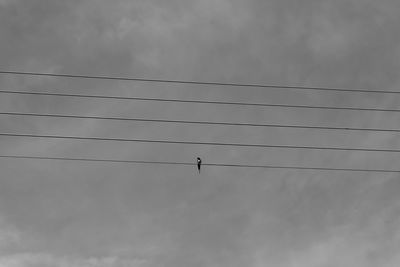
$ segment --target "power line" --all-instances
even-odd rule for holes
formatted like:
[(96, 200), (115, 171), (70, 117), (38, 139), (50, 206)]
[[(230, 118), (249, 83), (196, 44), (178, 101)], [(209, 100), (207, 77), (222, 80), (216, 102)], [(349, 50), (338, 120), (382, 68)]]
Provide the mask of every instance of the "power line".
[(261, 103), (236, 102), (224, 101), (193, 100), (177, 99), (154, 98), (140, 97), (109, 96), (103, 95), (70, 94), (60, 93), (38, 92), (19, 91), (5, 90), (0, 90), (0, 93), (12, 94), (29, 95), (53, 96), (62, 97), (86, 98), (101, 99), (129, 100), (142, 101), (165, 102), (185, 103), (206, 104), (226, 105), (241, 106), (269, 107), (276, 108), (283, 108), (306, 109), (314, 109), (337, 110), (362, 111), (387, 112), (400, 112), (400, 109), (369, 108), (355, 107), (322, 106), (302, 105), (279, 104)]
[(0, 74), (10, 74), (19, 75), (40, 76), (55, 77), (72, 78), (96, 79), (107, 80), (133, 81), (146, 82), (163, 83), (182, 84), (205, 85), (221, 86), (244, 87), (267, 88), (292, 89), (293, 90), (307, 90), (330, 91), (344, 92), (371, 93), (396, 94), (400, 94), (400, 91), (377, 90), (355, 89), (338, 88), (328, 87), (316, 87), (296, 86), (292, 86), (260, 84), (234, 83), (212, 82), (207, 82), (184, 80), (156, 79), (127, 77), (109, 76), (89, 75), (67, 74), (42, 73), (36, 72), (8, 71), (0, 71)]
[[(262, 165), (232, 164), (214, 163), (203, 163), (202, 166), (225, 167), (253, 168), (272, 169), (281, 169), (304, 170), (329, 171), (358, 172), (365, 172), (388, 173), (400, 173), (400, 170), (374, 169), (341, 168), (316, 167), (294, 166), (265, 165)], [(0, 158), (19, 159), (51, 160), (68, 161), (93, 162), (123, 163), (138, 164), (168, 165), (174, 165), (193, 166), (197, 165), (195, 163), (181, 162), (150, 161), (136, 160), (126, 160), (106, 159), (84, 158), (53, 157), (29, 156), (4, 155), (0, 155)]]
[(144, 139), (137, 139), (115, 138), (91, 137), (72, 136), (56, 135), (44, 135), (26, 134), (4, 133), (0, 133), (0, 136), (15, 137), (43, 138), (50, 139), (60, 139), (81, 140), (104, 141), (130, 142), (145, 143), (179, 144), (192, 145), (228, 146), (231, 147), (247, 147), (268, 148), (291, 149), (321, 150), (346, 151), (352, 151), (375, 152), (389, 152), (396, 153), (400, 152), (400, 150), (396, 149), (379, 149), (359, 148), (337, 147), (308, 146), (281, 145), (255, 144), (233, 143), (207, 142), (181, 141), (164, 140)]
[(200, 121), (182, 120), (151, 119), (141, 118), (108, 117), (100, 116), (86, 116), (76, 115), (54, 114), (27, 113), (12, 112), (0, 112), (0, 115), (19, 116), (43, 117), (58, 118), (88, 119), (100, 120), (123, 121), (150, 122), (170, 123), (177, 124), (189, 124), (210, 125), (233, 126), (259, 127), (278, 128), (312, 129), (327, 130), (361, 131), (378, 132), (400, 132), (400, 129), (390, 129), (368, 128), (346, 127), (317, 126), (301, 125), (268, 124), (245, 123), (225, 122)]

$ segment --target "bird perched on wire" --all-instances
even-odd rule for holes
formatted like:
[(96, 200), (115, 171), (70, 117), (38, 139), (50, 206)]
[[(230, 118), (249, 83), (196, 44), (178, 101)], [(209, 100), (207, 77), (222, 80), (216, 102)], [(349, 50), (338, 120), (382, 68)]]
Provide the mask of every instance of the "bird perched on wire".
[(202, 161), (200, 157), (197, 157), (197, 167), (200, 174), (200, 170)]

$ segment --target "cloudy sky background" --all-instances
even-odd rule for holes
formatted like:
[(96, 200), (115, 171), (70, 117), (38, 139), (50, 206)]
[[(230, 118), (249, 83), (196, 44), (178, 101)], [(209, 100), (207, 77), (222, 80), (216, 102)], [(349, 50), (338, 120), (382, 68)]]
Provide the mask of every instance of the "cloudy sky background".
[[(199, 176), (194, 166), (156, 166), (0, 159), (0, 267), (7, 267), (121, 267), (240, 266), (263, 267), (398, 266), (400, 261), (400, 179), (394, 174), (296, 171), (206, 167)], [(5, 70), (209, 81), (373, 89), (399, 91), (400, 3), (395, 0), (337, 0), (333, 1), (239, 0), (113, 0), (0, 0), (0, 69)], [(398, 155), (392, 153), (313, 151), (88, 141), (52, 140), (0, 137), (0, 155), (56, 156), (194, 162), (196, 155), (211, 163), (258, 164), (362, 168), (399, 169)], [(400, 128), (400, 120), (397, 113), (288, 109), (161, 103), (0, 94), (0, 111), (196, 120), (389, 128)], [(130, 138), (167, 139), (183, 141), (227, 142), (379, 148), (400, 148), (399, 135), (394, 133), (327, 131), (220, 126), (180, 125), (65, 119), (0, 116), (0, 132)], [(32, 91), (292, 104), (398, 108), (400, 100), (396, 95), (347, 93), (148, 83), (0, 75), (0, 89)]]

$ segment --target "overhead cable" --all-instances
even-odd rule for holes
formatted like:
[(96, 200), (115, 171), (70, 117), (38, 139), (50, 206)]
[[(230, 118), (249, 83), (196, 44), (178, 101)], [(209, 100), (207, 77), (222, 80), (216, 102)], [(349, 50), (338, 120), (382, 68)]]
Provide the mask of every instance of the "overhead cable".
[(198, 121), (188, 120), (180, 120), (158, 119), (139, 118), (117, 117), (95, 116), (90, 116), (59, 114), (26, 113), (20, 112), (0, 112), (0, 115), (17, 116), (43, 117), (56, 118), (84, 119), (104, 120), (113, 121), (123, 121), (146, 122), (168, 123), (177, 124), (190, 124), (209, 125), (232, 126), (260, 127), (277, 128), (286, 128), (305, 129), (328, 130), (358, 131), (379, 132), (400, 132), (400, 129), (392, 129), (370, 128), (348, 127), (321, 126), (303, 125), (270, 124), (245, 123), (231, 122)]
[[(323, 171), (332, 171), (355, 172), (363, 172), (386, 173), (400, 173), (400, 170), (380, 169), (339, 168), (319, 167), (295, 166), (264, 165), (233, 164), (220, 163), (202, 163), (202, 166), (219, 167), (228, 167), (249, 168), (272, 169), (302, 170)], [(133, 160), (104, 159), (90, 158), (79, 158), (57, 157), (30, 156), (11, 155), (0, 155), (0, 158), (17, 159), (47, 160), (69, 161), (90, 162), (98, 162), (105, 163), (103, 162), (114, 163), (143, 164), (154, 165), (171, 165), (196, 166), (196, 163), (182, 162), (171, 161), (167, 162), (163, 161), (155, 161)]]
[(375, 152), (386, 152), (399, 153), (400, 151), (399, 149), (388, 149), (366, 148), (337, 147), (311, 146), (280, 145), (260, 144), (238, 143), (231, 143), (209, 142), (185, 141), (162, 140), (150, 139), (137, 139), (117, 138), (95, 137), (72, 136), (58, 135), (45, 135), (27, 134), (5, 133), (0, 133), (0, 136), (11, 137), (41, 138), (48, 139), (82, 140), (99, 141), (112, 141), (121, 142), (144, 143), (154, 143), (171, 144), (194, 145), (224, 146), (229, 147), (247, 147), (266, 148), (289, 149), (321, 150), (344, 151), (352, 151)]
[(357, 89), (336, 88), (332, 87), (319, 87), (297, 86), (290, 86), (274, 84), (263, 84), (241, 83), (208, 82), (203, 81), (183, 80), (159, 79), (155, 79), (147, 78), (114, 76), (96, 75), (68, 74), (66, 73), (62, 74), (38, 72), (10, 71), (11, 70), (0, 70), (0, 74), (11, 74), (15, 75), (36, 76), (58, 77), (67, 78), (99, 79), (104, 80), (134, 81), (144, 82), (163, 83), (181, 84), (204, 85), (220, 86), (243, 87), (268, 88), (286, 89), (297, 90), (307, 90), (330, 91), (344, 92), (363, 93), (372, 93), (395, 94), (400, 94), (400, 91), (377, 90)]
[(128, 100), (139, 101), (162, 102), (188, 103), (193, 104), (211, 104), (220, 105), (243, 106), (265, 107), (278, 108), (308, 109), (342, 110), (355, 111), (362, 111), (385, 112), (400, 112), (400, 109), (373, 108), (357, 107), (324, 106), (304, 105), (279, 104), (265, 103), (234, 102), (228, 101), (193, 100), (187, 99), (156, 98), (140, 97), (116, 96), (114, 95), (98, 95), (76, 94), (41, 92), (20, 91), (8, 90), (0, 90), (0, 93), (10, 94), (29, 95), (49, 96), (64, 97), (80, 98), (103, 99)]

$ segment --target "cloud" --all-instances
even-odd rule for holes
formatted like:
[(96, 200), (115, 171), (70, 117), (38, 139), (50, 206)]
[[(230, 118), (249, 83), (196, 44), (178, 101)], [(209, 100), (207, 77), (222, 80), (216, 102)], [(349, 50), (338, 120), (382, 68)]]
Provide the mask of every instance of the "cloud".
[(0, 267), (66, 267), (141, 267), (146, 266), (146, 261), (141, 260), (129, 259), (120, 259), (113, 257), (94, 258), (80, 259), (75, 259), (64, 257), (58, 257), (48, 254), (42, 254), (24, 253), (22, 254), (16, 254), (8, 256), (4, 256), (0, 257)]
[(14, 0), (0, 0), (0, 6), (3, 6), (4, 7), (14, 2), (17, 2)]
[(2, 251), (2, 250), (20, 245), (21, 237), (21, 235), (19, 231), (13, 226), (7, 223), (0, 217), (0, 256)]
[[(393, 186), (398, 183), (393, 179), (381, 184), (376, 183), (373, 179), (366, 188), (362, 190), (357, 198), (360, 201), (348, 205), (351, 206), (348, 218), (341, 223), (330, 227), (327, 234), (315, 240), (308, 246), (300, 247), (288, 254), (289, 263), (285, 263), (281, 266), (296, 267), (325, 267), (336, 266), (351, 267), (382, 266), (386, 267), (398, 265), (400, 242), (400, 233), (398, 226), (400, 219), (400, 203), (398, 199), (391, 198), (385, 201), (378, 201), (379, 195), (379, 191), (389, 186)], [(365, 194), (371, 194), (366, 197)]]
[[(399, 185), (392, 176), (368, 174), (319, 173), (206, 167), (200, 178), (193, 168), (53, 162), (9, 161), (1, 160), (0, 204), (8, 218), (17, 228), (0, 224), (0, 249), (23, 244), (22, 252), (1, 256), (1, 267), (61, 266), (90, 267), (151, 266), (152, 261), (146, 262), (129, 258), (132, 254), (161, 263), (165, 266), (245, 266), (297, 266), (326, 267), (334, 264), (344, 266), (367, 266), (373, 262), (385, 267), (396, 261), (397, 235), (394, 226), (397, 221), (393, 204), (397, 199)], [(194, 80), (384, 89), (398, 86), (399, 18), (396, 0), (370, 1), (352, 1), (230, 0), (140, 0), (10, 1), (0, 1), (0, 34), (7, 42), (0, 43), (0, 54), (4, 68), (32, 71)], [(370, 113), (246, 108), (208, 105), (158, 103), (42, 97), (1, 96), (1, 109), (5, 111), (220, 121), (374, 127), (391, 128), (399, 122), (398, 117), (384, 113), (374, 116)], [(0, 131), (27, 133), (133, 138), (140, 137), (163, 139), (280, 144), (388, 147), (396, 147), (395, 135), (351, 132), (338, 132), (196, 126), (77, 120), (2, 117)], [(396, 168), (397, 159), (380, 153), (374, 154), (220, 148), (200, 146), (172, 146), (107, 142), (81, 142), (1, 138), (1, 153), (58, 156), (192, 161), (199, 153), (207, 162), (349, 167), (359, 166)], [(87, 94), (99, 94), (297, 104), (398, 107), (398, 100), (391, 97), (259, 89), (102, 81), (77, 79), (17, 77), (1, 76), (0, 86), (14, 89)], [(20, 231), (36, 237), (34, 241), (26, 242)]]
[(363, 235), (367, 235), (371, 233), (371, 230), (360, 233), (348, 232), (344, 234), (336, 233), (326, 240), (316, 242), (315, 244), (305, 250), (305, 251), (293, 253), (290, 257), (290, 263), (284, 266), (293, 267), (332, 267), (336, 266), (351, 267), (369, 267), (377, 266), (388, 267), (393, 266), (397, 263), (400, 255), (396, 252), (400, 247), (398, 232), (394, 237), (389, 237), (385, 242), (391, 243), (390, 250), (382, 249), (382, 244), (373, 239), (363, 237)]

